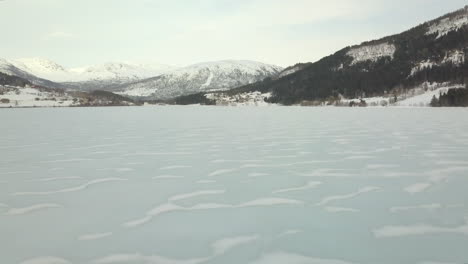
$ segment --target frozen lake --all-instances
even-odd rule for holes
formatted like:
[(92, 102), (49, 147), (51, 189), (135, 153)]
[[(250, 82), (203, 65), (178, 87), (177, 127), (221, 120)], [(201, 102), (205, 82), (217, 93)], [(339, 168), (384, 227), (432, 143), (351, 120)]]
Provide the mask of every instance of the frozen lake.
[(344, 264), (468, 263), (468, 109), (400, 109), (394, 108), (370, 109), (281, 107), (247, 108), (193, 107), (5, 109), (0, 112), (0, 263), (11, 264), (102, 264), (113, 263), (136, 264)]

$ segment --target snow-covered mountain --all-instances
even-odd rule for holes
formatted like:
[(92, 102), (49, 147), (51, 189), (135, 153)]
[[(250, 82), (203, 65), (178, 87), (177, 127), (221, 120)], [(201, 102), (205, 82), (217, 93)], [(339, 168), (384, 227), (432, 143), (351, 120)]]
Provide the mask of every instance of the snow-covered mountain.
[(130, 96), (149, 97), (155, 99), (167, 99), (200, 92), (229, 90), (230, 89), (264, 80), (265, 78), (275, 76), (282, 71), (282, 67), (251, 61), (244, 61), (227, 60), (221, 61), (201, 63), (186, 67), (152, 78), (121, 86), (118, 93)]
[(103, 89), (112, 90), (112, 87), (160, 75), (175, 68), (169, 66), (156, 64), (152, 65), (146, 64), (136, 64), (117, 62), (107, 63), (102, 65), (98, 65), (75, 68), (66, 68), (50, 60), (38, 58), (23, 58), (25, 59), (7, 60), (0, 60), (0, 71), (22, 77), (32, 81), (32, 76), (58, 83), (61, 83), (64, 88), (80, 90), (86, 90)]
[(60, 84), (41, 78), (29, 72), (17, 67), (12, 63), (9, 61), (0, 58), (0, 73), (4, 73), (10, 75), (19, 77), (27, 80), (31, 82), (32, 84), (44, 86), (52, 88), (57, 88), (61, 86)]

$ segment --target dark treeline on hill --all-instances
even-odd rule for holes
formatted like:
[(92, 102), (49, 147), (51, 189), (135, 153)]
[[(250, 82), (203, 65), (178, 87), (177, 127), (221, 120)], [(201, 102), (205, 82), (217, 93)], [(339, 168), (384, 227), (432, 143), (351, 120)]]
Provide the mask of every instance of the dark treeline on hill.
[(439, 98), (435, 97), (435, 95), (432, 99), (431, 104), (432, 107), (468, 107), (468, 89), (464, 88), (458, 88), (456, 89), (450, 89), (448, 92), (441, 94)]
[(106, 100), (120, 104), (120, 103), (125, 102), (129, 102), (136, 103), (135, 101), (127, 97), (121, 95), (115, 94), (111, 92), (100, 90), (96, 90), (89, 93), (89, 95), (95, 99), (101, 99)]
[(71, 96), (72, 95), (80, 102), (78, 106), (119, 106), (136, 105), (140, 105), (141, 103), (121, 95), (115, 94), (111, 92), (99, 90), (88, 92), (70, 92)]
[(0, 85), (4, 85), (3, 86), (7, 85), (19, 87), (24, 87), (27, 85), (32, 85), (29, 81), (19, 77), (15, 76), (8, 75), (0, 72)]
[[(341, 96), (348, 98), (354, 98), (380, 96), (386, 94), (398, 94), (415, 87), (425, 82), (451, 83), (462, 84), (468, 82), (468, 68), (466, 57), (468, 53), (468, 25), (463, 26), (440, 35), (438, 31), (428, 35), (431, 27), (446, 20), (455, 19), (461, 16), (468, 17), (468, 6), (455, 12), (446, 15), (433, 21), (422, 24), (403, 33), (364, 43), (357, 46), (347, 47), (317, 62), (308, 64), (302, 64), (299, 71), (280, 78), (268, 78), (263, 81), (230, 90), (228, 94), (256, 91), (265, 92), (272, 92), (273, 96), (268, 100), (272, 103), (278, 103), (286, 105), (297, 104), (303, 101), (324, 100)], [(379, 45), (388, 45), (394, 48), (393, 56), (378, 56), (373, 59), (354, 61), (351, 51), (361, 48), (374, 47)], [(453, 55), (453, 51), (465, 57), (455, 62), (447, 58)], [(431, 62), (432, 66), (414, 71), (413, 69), (424, 62)], [(204, 100), (198, 95), (182, 100), (193, 99), (192, 103), (199, 103), (197, 99)]]
[(23, 87), (30, 86), (28, 87), (33, 87), (38, 90), (41, 91), (54, 92), (58, 93), (62, 93), (66, 92), (62, 89), (58, 88), (50, 88), (42, 86), (32, 84), (31, 82), (23, 78), (16, 76), (14, 76), (3, 73), (0, 72), (0, 85), (4, 86)]
[(203, 105), (214, 105), (217, 103), (216, 102), (207, 98), (206, 98), (204, 93), (199, 93), (195, 94), (184, 96), (179, 97), (169, 101), (166, 103), (181, 105), (189, 105), (194, 103), (192, 102), (196, 102)]

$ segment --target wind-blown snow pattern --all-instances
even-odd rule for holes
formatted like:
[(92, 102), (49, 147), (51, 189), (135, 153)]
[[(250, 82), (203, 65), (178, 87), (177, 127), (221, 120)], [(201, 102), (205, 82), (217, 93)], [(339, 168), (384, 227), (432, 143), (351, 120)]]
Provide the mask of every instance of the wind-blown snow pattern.
[(167, 99), (183, 95), (207, 91), (222, 91), (256, 82), (275, 75), (279, 73), (282, 69), (281, 67), (252, 61), (217, 61), (197, 64), (176, 70), (160, 76), (123, 86), (119, 88), (121, 90), (120, 94), (131, 96), (136, 96), (151, 97), (155, 99)]
[[(429, 108), (421, 109), (395, 108), (219, 107), (178, 106), (55, 109), (5, 109), (0, 111), (0, 264), (203, 264), (224, 263), (255, 264), (371, 264), (466, 263), (468, 239), (468, 159), (468, 110), (463, 108)], [(445, 87), (449, 84), (425, 84), (422, 91)]]
[(395, 45), (387, 43), (380, 43), (382, 44), (371, 45), (367, 45), (354, 48), (348, 51), (347, 55), (352, 57), (353, 59), (352, 65), (356, 64), (360, 62), (369, 61), (376, 61), (381, 58), (385, 57), (389, 57), (393, 59), (394, 54), (396, 50)]

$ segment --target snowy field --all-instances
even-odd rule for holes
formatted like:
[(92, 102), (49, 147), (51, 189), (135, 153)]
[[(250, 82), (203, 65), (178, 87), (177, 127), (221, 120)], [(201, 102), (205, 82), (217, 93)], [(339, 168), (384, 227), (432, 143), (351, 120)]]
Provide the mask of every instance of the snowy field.
[(188, 107), (81, 108), (5, 109), (0, 112), (0, 264), (106, 264), (111, 263), (134, 264), (364, 264), (468, 263), (468, 109), (398, 108), (309, 108), (293, 107)]

